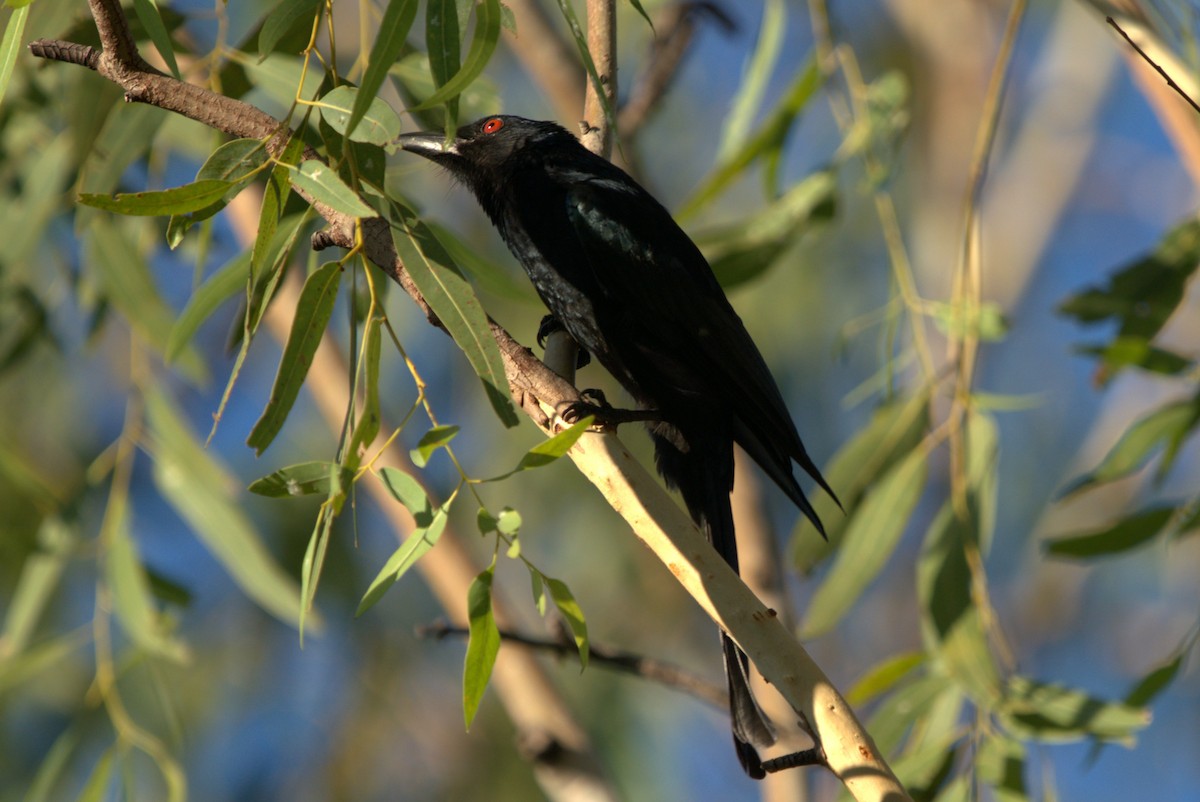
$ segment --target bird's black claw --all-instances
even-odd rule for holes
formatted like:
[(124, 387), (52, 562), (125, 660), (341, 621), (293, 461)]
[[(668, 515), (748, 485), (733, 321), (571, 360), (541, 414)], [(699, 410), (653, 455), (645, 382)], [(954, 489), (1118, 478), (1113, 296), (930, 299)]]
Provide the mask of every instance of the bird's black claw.
[(787, 769), (808, 766), (828, 766), (827, 759), (823, 749), (819, 745), (810, 749), (803, 750), (761, 762), (762, 771), (766, 773), (773, 773)]
[(612, 406), (607, 400), (603, 392), (598, 389), (585, 389), (580, 392), (581, 400), (566, 405), (560, 414), (565, 421), (572, 424), (588, 416), (594, 416), (594, 425), (604, 429), (615, 429), (622, 423), (654, 421), (660, 420), (662, 415), (656, 410), (620, 409)]
[[(546, 346), (544, 341), (552, 334), (559, 331), (565, 331), (565, 327), (553, 314), (547, 314), (540, 322), (536, 337), (537, 344), (544, 350)], [(590, 353), (576, 343), (577, 350), (576, 365), (577, 370), (589, 365), (591, 360)]]

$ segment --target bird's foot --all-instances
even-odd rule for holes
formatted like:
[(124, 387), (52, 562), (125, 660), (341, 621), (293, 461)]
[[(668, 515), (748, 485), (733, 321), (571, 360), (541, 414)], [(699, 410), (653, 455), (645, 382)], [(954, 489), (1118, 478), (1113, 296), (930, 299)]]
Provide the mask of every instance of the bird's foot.
[(612, 406), (607, 400), (603, 392), (597, 389), (586, 389), (581, 391), (581, 400), (565, 405), (560, 413), (562, 418), (567, 422), (573, 424), (588, 416), (593, 416), (595, 425), (603, 429), (616, 429), (620, 424), (634, 422), (656, 421), (662, 418), (657, 410), (620, 409)]
[(828, 762), (823, 748), (819, 745), (809, 749), (799, 751), (761, 762), (761, 768), (766, 773), (774, 773), (788, 769), (806, 766), (827, 766)]
[[(552, 334), (558, 332), (566, 332), (565, 326), (552, 314), (544, 316), (538, 328), (536, 339), (539, 347), (546, 349), (546, 339)], [(576, 343), (577, 350), (576, 363), (576, 369), (581, 369), (591, 362), (590, 353)]]

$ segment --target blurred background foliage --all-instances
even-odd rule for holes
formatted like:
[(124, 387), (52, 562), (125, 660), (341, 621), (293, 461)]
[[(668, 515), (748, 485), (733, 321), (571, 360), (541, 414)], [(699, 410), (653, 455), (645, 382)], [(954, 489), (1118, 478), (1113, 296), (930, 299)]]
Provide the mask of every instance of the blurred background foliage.
[[(798, 629), (821, 665), (858, 706), (904, 781), (920, 799), (1193, 799), (1200, 784), (1200, 682), (1193, 655), (1200, 598), (1200, 482), (1196, 184), (1200, 177), (1197, 119), (1103, 22), (1110, 13), (1188, 89), (1196, 73), (1196, 6), (1187, 0), (1000, 3), (857, 0), (833, 3), (766, 0), (703, 14), (672, 87), (615, 155), (676, 213), (707, 253), (781, 384), (807, 443), (847, 508), (817, 502), (832, 535), (826, 545), (776, 493), (753, 498), (777, 536)], [(362, 386), (409, 450), (436, 424), (458, 427), (451, 461), (432, 439), (415, 469), (426, 490), (389, 485), (427, 534), (437, 526), (458, 532), (482, 571), (504, 535), (539, 572), (564, 580), (586, 614), (589, 639), (716, 674), (710, 625), (566, 462), (463, 490), (462, 478), (502, 475), (543, 438), (529, 423), (506, 429), (463, 354), (372, 267), (321, 268), (305, 246), (317, 224), (294, 196), (281, 208), (273, 246), (253, 255), (229, 195), (186, 215), (129, 218), (98, 208), (111, 193), (164, 189), (238, 173), (256, 149), (212, 158), (225, 137), (160, 110), (121, 102), (120, 90), (83, 68), (37, 62), (23, 46), (38, 36), (97, 43), (82, 1), (7, 3), (0, 47), (0, 399), (0, 799), (48, 799), (324, 799), (530, 799), (540, 794), (502, 709), (488, 693), (469, 732), (461, 724), (463, 643), (419, 638), (414, 630), (445, 615), (417, 574), (407, 574), (357, 618), (354, 613), (402, 536), (356, 483), (381, 481), (349, 455), (372, 433), (324, 422), (312, 382)], [(339, 2), (139, 3), (130, 10), (139, 47), (157, 66), (280, 115), (363, 76), (384, 5)], [(517, 56), (527, 3), (387, 3), (414, 21), (379, 92), (406, 129), (437, 128), (498, 110), (575, 124), (556, 110), (552, 81)], [(568, 659), (546, 661), (622, 794), (632, 799), (724, 799), (758, 793), (732, 760), (721, 715), (683, 694)], [(307, 135), (361, 179), (415, 210), (472, 282), (486, 311), (530, 344), (543, 309), (471, 199), (415, 158), (383, 158), (376, 143), (345, 144), (331, 115), (312, 114)], [(245, 444), (270, 397), (286, 329), (250, 327), (282, 267), (332, 281), (337, 300), (311, 312), (348, 356), (382, 339), (379, 367), (309, 378), (270, 446)], [(621, 101), (633, 96), (650, 55), (667, 3), (619, 4)], [(526, 634), (552, 630), (528, 599), (529, 576), (501, 551), (494, 582)], [(785, 799), (836, 798), (838, 785), (820, 772), (789, 772)], [(466, 66), (463, 94), (408, 114)], [(561, 5), (544, 4), (553, 33), (575, 48)], [(325, 549), (319, 591), (305, 559), (314, 545)], [(620, 394), (600, 369), (586, 369), (579, 382)], [(497, 518), (483, 538), (471, 494)], [(391, 124), (375, 106), (359, 126)], [(321, 463), (255, 484), (281, 468)], [(299, 611), (315, 593), (300, 640)], [(304, 477), (309, 495), (284, 499)]]

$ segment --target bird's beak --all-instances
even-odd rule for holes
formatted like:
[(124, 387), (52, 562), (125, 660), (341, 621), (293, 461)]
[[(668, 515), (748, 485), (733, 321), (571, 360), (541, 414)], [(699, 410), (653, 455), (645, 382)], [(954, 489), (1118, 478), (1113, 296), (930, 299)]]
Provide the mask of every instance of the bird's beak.
[(400, 135), (397, 140), (402, 149), (433, 159), (444, 156), (451, 156), (458, 155), (457, 145), (458, 141), (454, 139), (447, 142), (444, 132), (419, 132)]

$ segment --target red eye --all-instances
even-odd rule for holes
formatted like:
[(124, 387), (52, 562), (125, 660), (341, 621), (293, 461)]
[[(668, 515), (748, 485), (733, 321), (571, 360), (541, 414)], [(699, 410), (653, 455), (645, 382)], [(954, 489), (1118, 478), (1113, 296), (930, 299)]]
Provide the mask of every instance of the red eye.
[(485, 122), (482, 128), (483, 133), (490, 134), (497, 132), (503, 127), (504, 122), (500, 117), (490, 119)]

